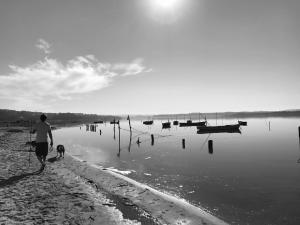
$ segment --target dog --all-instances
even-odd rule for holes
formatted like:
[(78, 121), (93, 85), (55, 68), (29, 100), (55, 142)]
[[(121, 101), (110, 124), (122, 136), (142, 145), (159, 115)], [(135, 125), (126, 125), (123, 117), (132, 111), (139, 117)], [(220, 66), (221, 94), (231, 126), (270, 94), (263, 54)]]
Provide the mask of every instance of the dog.
[(56, 147), (57, 153), (57, 157), (59, 153), (60, 156), (58, 157), (63, 157), (64, 158), (65, 149), (63, 145), (57, 145), (57, 149)]

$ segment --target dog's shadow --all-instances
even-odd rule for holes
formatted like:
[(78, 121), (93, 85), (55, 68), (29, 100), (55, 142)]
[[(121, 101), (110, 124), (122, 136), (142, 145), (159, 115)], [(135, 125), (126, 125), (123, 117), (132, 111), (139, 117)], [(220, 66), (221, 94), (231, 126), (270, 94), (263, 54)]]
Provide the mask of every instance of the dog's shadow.
[(60, 156), (55, 156), (46, 160), (49, 161), (47, 162), (53, 163), (57, 161), (60, 161), (62, 157)]

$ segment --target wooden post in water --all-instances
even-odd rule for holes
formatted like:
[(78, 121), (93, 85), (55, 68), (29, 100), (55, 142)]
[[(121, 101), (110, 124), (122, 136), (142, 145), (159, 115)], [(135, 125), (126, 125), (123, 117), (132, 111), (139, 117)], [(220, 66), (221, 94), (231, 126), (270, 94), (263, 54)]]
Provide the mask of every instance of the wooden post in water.
[(114, 124), (114, 129), (113, 127), (114, 133), (114, 141), (116, 139), (115, 134), (115, 119), (113, 120)]
[(269, 132), (270, 130), (270, 120), (269, 122)]
[(209, 154), (213, 154), (213, 142), (214, 141), (210, 140), (208, 142), (208, 150)]
[(132, 132), (130, 132), (130, 137), (128, 149), (128, 152), (130, 152), (132, 139)]
[(185, 139), (182, 139), (182, 148), (185, 149)]
[(132, 132), (132, 130), (130, 118), (128, 114), (127, 121), (128, 119), (129, 123), (130, 132)]
[[(298, 129), (299, 143), (299, 151), (300, 149), (300, 127), (299, 125)], [(298, 163), (300, 163), (300, 157), (297, 162)]]
[(137, 143), (138, 147), (140, 147), (140, 144), (141, 142), (138, 136), (138, 139), (136, 143)]
[(118, 124), (119, 136), (119, 153), (121, 149), (120, 146), (120, 124), (118, 120)]
[(154, 136), (155, 135), (151, 134), (151, 144), (153, 147), (154, 143)]
[(128, 114), (127, 120), (129, 121), (130, 135), (130, 139), (128, 149), (129, 153), (130, 152), (132, 137), (132, 130), (131, 123), (129, 115)]

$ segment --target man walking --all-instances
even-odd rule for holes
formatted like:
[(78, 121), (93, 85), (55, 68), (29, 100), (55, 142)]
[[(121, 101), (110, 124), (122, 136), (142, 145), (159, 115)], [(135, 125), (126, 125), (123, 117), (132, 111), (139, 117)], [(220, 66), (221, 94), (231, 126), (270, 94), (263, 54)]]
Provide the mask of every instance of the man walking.
[(41, 164), (41, 166), (40, 171), (44, 170), (45, 166), (46, 157), (48, 153), (48, 141), (47, 134), (48, 134), (51, 141), (50, 144), (51, 148), (53, 145), (53, 139), (50, 124), (46, 122), (47, 117), (45, 116), (47, 115), (43, 114), (40, 117), (40, 121), (34, 125), (32, 132), (33, 133), (37, 132), (36, 139), (36, 151), (35, 151), (37, 158)]

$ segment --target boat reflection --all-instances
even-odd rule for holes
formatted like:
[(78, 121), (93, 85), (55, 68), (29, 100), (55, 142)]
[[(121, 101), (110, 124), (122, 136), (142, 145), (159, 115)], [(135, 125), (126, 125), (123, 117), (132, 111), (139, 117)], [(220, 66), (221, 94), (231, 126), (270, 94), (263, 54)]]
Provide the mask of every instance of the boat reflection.
[(198, 126), (197, 129), (197, 134), (217, 133), (239, 133), (241, 134), (240, 128), (240, 124), (232, 124), (234, 125), (217, 126)]

